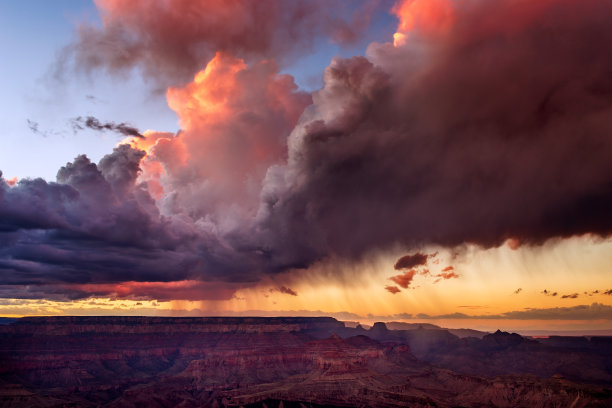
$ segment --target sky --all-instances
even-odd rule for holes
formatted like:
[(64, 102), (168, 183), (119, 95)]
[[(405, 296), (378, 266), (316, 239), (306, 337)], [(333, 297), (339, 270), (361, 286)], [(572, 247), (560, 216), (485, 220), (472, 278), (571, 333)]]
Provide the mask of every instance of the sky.
[(500, 0), (294, 1), (216, 1), (158, 0), (38, 1), (0, 2), (0, 85), (5, 94), (0, 109), (0, 314), (7, 316), (46, 315), (329, 315), (349, 321), (428, 321), (451, 327), (517, 330), (612, 330), (612, 132), (612, 31), (605, 17), (612, 9), (605, 0)]

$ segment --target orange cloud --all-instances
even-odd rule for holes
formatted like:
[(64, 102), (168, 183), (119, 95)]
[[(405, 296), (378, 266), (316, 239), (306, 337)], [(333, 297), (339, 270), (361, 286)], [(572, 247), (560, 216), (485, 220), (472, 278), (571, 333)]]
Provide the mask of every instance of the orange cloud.
[(521, 245), (521, 241), (519, 239), (515, 238), (509, 238), (506, 242), (506, 244), (510, 249), (515, 250), (519, 249)]
[(388, 279), (390, 279), (391, 280), (401, 287), (405, 289), (407, 289), (410, 285), (417, 271), (413, 269), (411, 269), (402, 274), (394, 276)]
[(433, 282), (436, 283), (443, 279), (446, 280), (455, 278), (459, 278), (459, 275), (454, 272), (455, 271), (452, 271), (448, 272), (443, 272), (436, 275), (435, 276), (437, 279)]
[(393, 294), (395, 294), (401, 292), (401, 290), (396, 286), (388, 285), (390, 286), (385, 286), (385, 289), (389, 292)]
[[(153, 197), (157, 200), (161, 199), (165, 192), (161, 180), (166, 173), (166, 168), (170, 168), (171, 171), (181, 166), (185, 165), (188, 159), (188, 153), (185, 145), (178, 140), (175, 140), (177, 136), (169, 132), (158, 132), (151, 130), (143, 131), (143, 137), (127, 137), (118, 144), (128, 144), (132, 147), (146, 152), (146, 156), (140, 163), (141, 173), (138, 181), (146, 183), (149, 191)], [(171, 154), (165, 154), (161, 162), (156, 152), (163, 152), (166, 145), (171, 150)], [(155, 149), (160, 146), (159, 150)]]
[(160, 282), (142, 282), (130, 281), (118, 283), (92, 284), (67, 285), (66, 289), (78, 291), (82, 292), (91, 296), (106, 296), (119, 299), (153, 299), (162, 301), (169, 300), (227, 300), (231, 299), (235, 292), (240, 287), (235, 284), (224, 282), (206, 282), (194, 280), (180, 280), (182, 281)]
[(223, 53), (217, 53), (213, 59), (207, 64), (206, 68), (196, 74), (193, 81), (182, 88), (168, 88), (166, 95), (169, 107), (177, 112), (182, 130), (187, 131), (208, 122), (213, 122), (228, 115), (232, 97), (236, 92), (236, 74), (246, 68), (244, 61)]
[(304, 109), (312, 100), (310, 95), (299, 91), (291, 76), (279, 74), (274, 62), (266, 61), (250, 65), (228, 53), (218, 52), (205, 68), (194, 76), (194, 80), (183, 87), (170, 87), (166, 94), (168, 104), (177, 114), (182, 130), (177, 134), (149, 131), (143, 133), (144, 138), (129, 138), (123, 141), (148, 153), (141, 165), (140, 181), (146, 182), (150, 192), (158, 200), (172, 195), (172, 212), (184, 213), (196, 218), (203, 217), (226, 220), (229, 226), (239, 223), (236, 214), (252, 215), (258, 206), (262, 181), (269, 167), (283, 162), (287, 156), (287, 138)]
[(426, 36), (431, 36), (441, 32), (446, 32), (452, 25), (454, 18), (454, 11), (453, 2), (448, 0), (402, 0), (395, 4), (392, 11), (399, 19), (399, 23), (397, 31), (394, 35), (394, 44), (396, 47), (404, 44), (406, 40), (406, 35), (411, 32), (416, 31)]

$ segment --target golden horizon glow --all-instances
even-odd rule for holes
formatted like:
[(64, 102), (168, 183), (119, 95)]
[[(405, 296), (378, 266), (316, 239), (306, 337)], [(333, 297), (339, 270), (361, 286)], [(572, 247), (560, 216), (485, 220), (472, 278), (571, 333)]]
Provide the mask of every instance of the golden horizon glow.
[[(240, 314), (248, 311), (267, 313), (315, 312), (324, 315), (352, 317), (361, 322), (372, 322), (368, 316), (389, 317), (411, 314), (412, 318), (398, 318), (392, 320), (405, 321), (443, 321), (448, 327), (460, 322), (476, 327), (489, 316), (501, 326), (511, 323), (516, 327), (535, 329), (534, 323), (538, 321), (550, 328), (558, 326), (612, 328), (612, 320), (567, 319), (539, 320), (530, 318), (498, 319), (498, 315), (535, 309), (568, 308), (595, 303), (610, 306), (612, 296), (603, 293), (612, 288), (610, 273), (612, 266), (612, 241), (585, 236), (549, 242), (542, 247), (521, 247), (513, 250), (510, 245), (485, 250), (474, 246), (467, 246), (456, 253), (440, 248), (429, 248), (421, 252), (438, 252), (435, 263), (429, 266), (432, 273), (449, 265), (453, 266), (460, 278), (436, 281), (430, 276), (416, 275), (410, 287), (394, 295), (383, 288), (390, 283), (389, 278), (398, 273), (393, 268), (394, 260), (406, 253), (399, 248), (369, 257), (367, 261), (357, 265), (343, 265), (337, 261), (318, 264), (304, 271), (292, 271), (252, 286), (238, 289), (229, 300), (170, 300), (166, 301), (119, 298), (94, 298), (64, 302), (45, 300), (31, 300), (7, 299), (0, 307), (0, 314), (7, 316), (23, 316), (57, 314), (87, 314), (206, 315)], [(127, 296), (133, 288), (173, 288), (179, 298), (182, 288), (189, 289), (195, 286), (194, 280), (164, 284), (147, 282), (118, 285), (116, 296)], [(450, 319), (442, 316), (457, 313), (480, 317), (467, 319)], [(293, 296), (278, 290), (282, 286), (292, 289), (298, 296)], [(430, 318), (420, 319), (418, 314), (428, 314)]]

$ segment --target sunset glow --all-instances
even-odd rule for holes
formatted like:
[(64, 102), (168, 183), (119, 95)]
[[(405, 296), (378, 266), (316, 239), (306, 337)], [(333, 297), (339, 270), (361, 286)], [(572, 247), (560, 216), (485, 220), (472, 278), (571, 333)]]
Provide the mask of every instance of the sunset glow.
[(403, 0), (397, 2), (392, 10), (399, 20), (397, 31), (393, 37), (393, 42), (396, 47), (406, 44), (406, 35), (412, 32), (416, 31), (426, 37), (446, 32), (451, 28), (454, 21), (454, 4), (453, 0)]

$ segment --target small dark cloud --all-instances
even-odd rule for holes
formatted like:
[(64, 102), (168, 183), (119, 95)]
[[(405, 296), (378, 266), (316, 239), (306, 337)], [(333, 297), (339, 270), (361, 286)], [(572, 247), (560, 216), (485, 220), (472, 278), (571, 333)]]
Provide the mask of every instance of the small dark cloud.
[[(431, 254), (426, 254), (418, 253), (410, 255), (407, 255), (399, 259), (393, 267), (397, 270), (405, 270), (403, 274), (396, 275), (389, 278), (400, 287), (406, 289), (410, 286), (414, 278), (417, 274), (423, 276), (435, 278), (434, 283), (444, 280), (459, 278), (461, 276), (454, 272), (454, 267), (450, 266), (443, 268), (441, 273), (435, 274), (431, 274), (429, 268), (422, 268), (422, 266), (427, 264), (427, 260), (436, 256), (438, 252)], [(392, 291), (388, 285), (385, 289), (393, 293), (397, 293)], [(410, 264), (414, 267), (408, 269)]]
[(89, 94), (84, 97), (89, 101), (93, 103), (107, 103), (107, 102), (93, 95)]
[(111, 122), (103, 122), (92, 116), (83, 117), (79, 116), (78, 117), (71, 119), (70, 122), (74, 130), (82, 130), (86, 128), (98, 131), (110, 131), (118, 133), (125, 136), (133, 136), (131, 137), (145, 138), (138, 129), (123, 122), (119, 123)]
[(410, 269), (418, 266), (422, 266), (426, 264), (428, 259), (431, 255), (420, 253), (406, 255), (398, 259), (394, 265), (394, 269), (399, 270), (406, 269)]
[(65, 136), (66, 132), (61, 130), (44, 129), (40, 124), (40, 123), (34, 120), (30, 119), (26, 119), (27, 126), (32, 133), (46, 138), (50, 136)]
[(385, 289), (389, 292), (393, 294), (396, 294), (402, 291), (396, 286), (392, 285), (387, 285), (389, 286), (385, 286)]
[(564, 299), (575, 299), (579, 297), (579, 294), (577, 293), (572, 293), (574, 294), (570, 294), (562, 295), (561, 298)]
[(605, 291), (601, 294), (608, 295), (612, 295), (612, 289), (610, 289)]
[(57, 135), (61, 135), (64, 133), (60, 131), (48, 130), (43, 130), (41, 127), (39, 122), (30, 119), (26, 119), (27, 125), (30, 130), (32, 133), (43, 137), (46, 138), (49, 136)]
[(522, 290), (522, 288), (519, 288), (515, 290), (514, 293), (515, 294), (519, 294)]
[(41, 133), (39, 129), (39, 123), (35, 121), (28, 119), (26, 119), (27, 123), (29, 128), (33, 133), (43, 135), (41, 136), (46, 137), (46, 135)]
[(553, 297), (558, 295), (558, 293), (556, 292), (549, 291), (546, 289), (544, 289), (541, 293), (545, 295), (546, 296), (553, 296)]
[(290, 295), (293, 296), (298, 296), (298, 293), (292, 289), (288, 287), (284, 286), (280, 286), (275, 288), (270, 289), (270, 292), (277, 292)]

